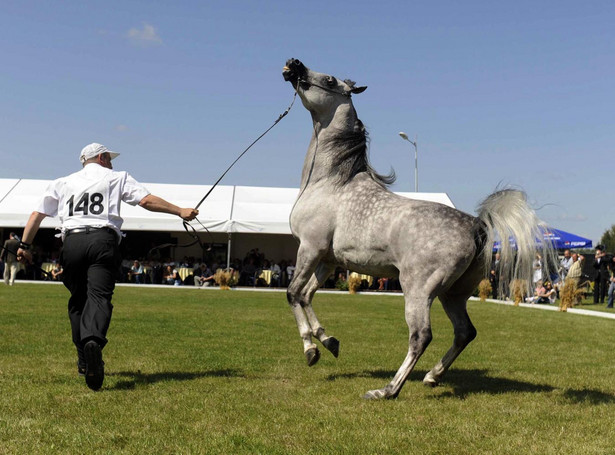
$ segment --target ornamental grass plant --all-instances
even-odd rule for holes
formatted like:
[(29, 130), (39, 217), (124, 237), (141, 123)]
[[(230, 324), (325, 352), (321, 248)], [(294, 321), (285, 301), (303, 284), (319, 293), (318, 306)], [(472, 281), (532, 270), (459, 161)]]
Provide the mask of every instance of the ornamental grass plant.
[(523, 300), (527, 285), (523, 280), (513, 280), (510, 286), (511, 292), (511, 296), (515, 306), (518, 306)]
[(359, 290), (361, 286), (362, 281), (360, 276), (352, 274), (351, 273), (347, 280), (348, 286), (348, 290), (350, 294), (356, 294)]
[(560, 296), (559, 311), (566, 312), (570, 308), (572, 308), (576, 305), (581, 302), (584, 293), (584, 289), (579, 287), (576, 280), (572, 279), (564, 280), (564, 284), (560, 291)]
[(236, 285), (238, 281), (238, 272), (231, 270), (217, 269), (213, 277), (214, 281), (219, 286), (221, 290), (227, 290), (231, 289), (231, 287)]
[(489, 280), (487, 279), (483, 279), (479, 284), (478, 289), (479, 299), (484, 302), (488, 298), (491, 296), (492, 292), (492, 286)]

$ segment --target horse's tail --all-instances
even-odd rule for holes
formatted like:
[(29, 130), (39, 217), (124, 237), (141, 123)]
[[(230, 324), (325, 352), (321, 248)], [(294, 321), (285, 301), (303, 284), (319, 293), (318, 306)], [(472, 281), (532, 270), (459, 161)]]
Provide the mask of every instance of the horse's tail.
[[(478, 217), (484, 224), (484, 242), (482, 251), (486, 273), (490, 271), (494, 241), (497, 237), (500, 243), (500, 287), (518, 278), (529, 285), (533, 274), (533, 265), (538, 248), (542, 249), (543, 264), (548, 277), (548, 271), (553, 267), (555, 251), (550, 242), (542, 240), (541, 223), (535, 212), (528, 204), (526, 194), (518, 190), (507, 189), (494, 192), (478, 205)], [(539, 238), (541, 243), (536, 243)]]

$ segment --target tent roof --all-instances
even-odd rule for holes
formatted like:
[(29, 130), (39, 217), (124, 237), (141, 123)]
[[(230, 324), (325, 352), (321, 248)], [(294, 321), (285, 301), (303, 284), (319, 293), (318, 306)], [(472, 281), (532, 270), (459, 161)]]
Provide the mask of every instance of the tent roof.
[(592, 240), (554, 228), (550, 227), (543, 229), (543, 237), (550, 240), (555, 248), (559, 249), (574, 248), (592, 248)]
[[(299, 190), (295, 188), (228, 186), (218, 185), (199, 208), (200, 214), (199, 219), (211, 232), (227, 232), (281, 234), (290, 234), (289, 217)], [(36, 209), (45, 190), (52, 181), (48, 180), (14, 179), (0, 179), (0, 227), (16, 228), (24, 227), (32, 211)], [(162, 213), (148, 211), (136, 206), (123, 204), (121, 215), (124, 220), (122, 231), (165, 231), (170, 232), (183, 231), (182, 221), (177, 217)], [(192, 207), (210, 189), (212, 185), (192, 185), (143, 183), (150, 192), (183, 207)], [(405, 197), (436, 202), (449, 206), (455, 207), (446, 193), (412, 193), (402, 192), (397, 194)], [(44, 228), (55, 228), (59, 226), (59, 220), (55, 218), (46, 218), (40, 226)]]
[[(536, 239), (536, 246), (541, 247), (543, 240), (548, 240), (555, 249), (592, 248), (592, 240), (551, 227), (547, 226), (539, 226), (543, 236), (543, 239)], [(493, 250), (495, 251), (500, 249), (500, 240), (495, 240)], [(516, 243), (514, 238), (510, 236), (509, 240), (514, 249), (516, 247)]]

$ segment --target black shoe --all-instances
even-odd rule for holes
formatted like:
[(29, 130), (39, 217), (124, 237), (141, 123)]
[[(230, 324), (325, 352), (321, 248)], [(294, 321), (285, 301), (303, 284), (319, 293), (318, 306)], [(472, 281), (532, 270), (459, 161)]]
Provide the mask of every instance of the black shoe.
[[(77, 364), (78, 370), (78, 375), (81, 377), (85, 377), (86, 373), (86, 366), (85, 361), (84, 359), (82, 363), (80, 360)], [(104, 360), (102, 363), (104, 367)]]
[(100, 389), (104, 380), (104, 364), (102, 360), (102, 351), (100, 346), (97, 342), (92, 340), (86, 343), (84, 347), (84, 351), (86, 362), (85, 380), (88, 387), (95, 391)]

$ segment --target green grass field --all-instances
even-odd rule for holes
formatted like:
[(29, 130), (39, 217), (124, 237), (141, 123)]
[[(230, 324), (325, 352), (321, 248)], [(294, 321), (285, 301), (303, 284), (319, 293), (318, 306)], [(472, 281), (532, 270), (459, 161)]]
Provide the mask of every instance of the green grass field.
[(342, 341), (339, 360), (323, 350), (319, 364), (307, 368), (296, 326), (283, 293), (121, 287), (116, 290), (114, 314), (104, 355), (107, 375), (101, 392), (91, 392), (77, 375), (66, 310), (67, 291), (61, 286), (19, 283), (11, 288), (0, 285), (0, 454), (406, 454), (614, 454), (615, 414), (615, 321), (598, 318), (477, 302), (469, 303), (469, 312), (480, 334), (453, 365), (441, 386), (430, 390), (421, 384), (422, 377), (448, 348), (452, 339), (452, 328), (437, 301), (432, 310), (434, 339), (396, 401), (371, 401), (360, 398), (366, 390), (386, 385), (407, 353), (407, 334), (401, 297), (316, 294), (315, 308), (328, 332)]

